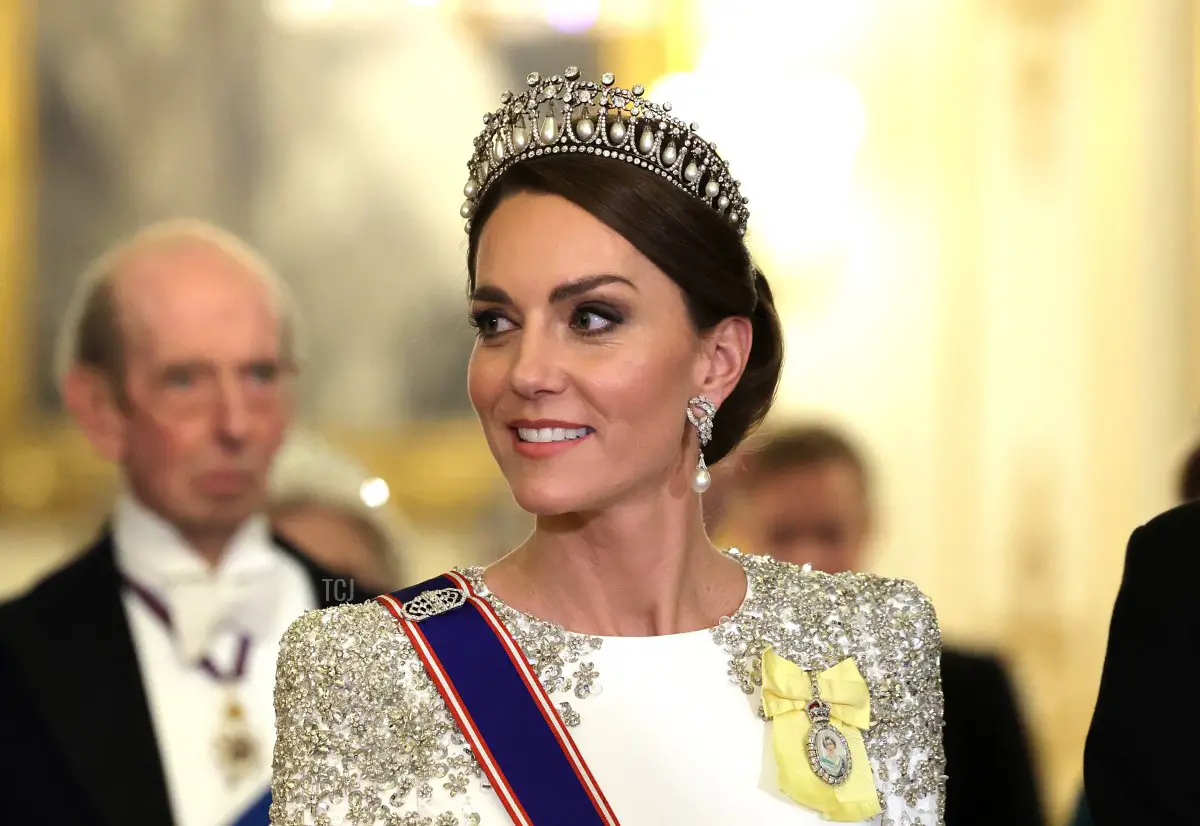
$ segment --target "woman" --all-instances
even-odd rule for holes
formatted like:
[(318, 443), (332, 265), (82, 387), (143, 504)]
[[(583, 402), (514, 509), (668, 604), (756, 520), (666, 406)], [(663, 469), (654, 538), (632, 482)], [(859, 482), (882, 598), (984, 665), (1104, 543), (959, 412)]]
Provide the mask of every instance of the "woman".
[[(527, 93), (505, 96), (476, 143), (466, 190), (470, 315), (479, 335), (469, 369), (469, 392), (489, 445), (518, 503), (537, 518), (525, 543), (491, 567), (467, 569), (374, 604), (307, 614), (285, 636), (277, 682), (278, 737), (272, 814), (274, 823), (553, 824), (812, 824), (824, 822), (940, 824), (943, 777), (937, 623), (929, 601), (911, 584), (854, 574), (831, 576), (712, 546), (704, 530), (700, 495), (710, 482), (706, 464), (722, 459), (766, 415), (779, 380), (782, 334), (766, 279), (754, 269), (743, 241), (747, 213), (737, 185), (714, 149), (664, 107), (641, 100), (642, 89), (583, 82), (573, 68), (560, 77), (530, 75)], [(841, 778), (820, 766), (818, 735), (834, 737), (848, 758)], [(543, 714), (513, 725), (531, 697)]]

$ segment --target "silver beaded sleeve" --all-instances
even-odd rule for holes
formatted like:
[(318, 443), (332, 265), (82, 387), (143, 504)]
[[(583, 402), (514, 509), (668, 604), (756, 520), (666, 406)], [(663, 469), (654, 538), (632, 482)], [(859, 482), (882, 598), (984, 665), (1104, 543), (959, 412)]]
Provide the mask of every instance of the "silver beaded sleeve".
[(480, 822), (478, 807), (486, 811), (495, 806), (474, 781), (481, 772), (410, 644), (383, 607), (374, 602), (307, 613), (293, 623), (281, 643), (275, 691), (276, 739), (273, 766), (271, 822), (274, 826), (354, 826), (383, 823), (399, 826), (471, 826)]
[[(274, 826), (467, 826), (508, 821), (408, 640), (382, 606), (370, 603), (309, 613), (294, 622), (281, 643), (275, 697), (277, 734), (273, 770), (271, 821)], [(759, 693), (761, 656), (768, 644), (804, 668), (824, 669), (852, 655), (870, 688), (873, 725), (864, 737), (883, 811), (874, 826), (941, 826), (945, 789), (940, 674), (940, 635), (932, 603), (911, 583), (856, 574), (829, 576), (763, 558), (730, 552), (746, 568), (750, 591), (741, 610), (712, 629), (713, 640), (727, 652), (729, 677), (747, 694)], [(573, 634), (496, 605), (569, 725), (578, 725), (585, 708), (596, 662), (604, 667), (600, 640)], [(463, 572), (487, 596), (480, 568)]]
[(912, 582), (853, 573), (830, 575), (761, 557), (732, 553), (746, 567), (752, 593), (738, 614), (713, 629), (714, 639), (729, 653), (729, 676), (747, 695), (761, 691), (761, 653), (769, 646), (807, 670), (823, 670), (852, 656), (870, 688), (872, 727), (864, 734), (865, 745), (874, 770), (883, 813), (874, 820), (875, 826), (942, 826), (945, 783), (942, 738), (943, 704), (940, 675), (941, 635), (932, 602)]
[(945, 796), (945, 762), (942, 737), (943, 705), (940, 672), (941, 639), (935, 613), (930, 600), (911, 583), (885, 579), (893, 590), (887, 602), (889, 619), (881, 624), (894, 639), (889, 644), (908, 654), (902, 666), (893, 674), (872, 680), (873, 717), (878, 721), (867, 734), (866, 741), (884, 810), (878, 821), (879, 826), (943, 826)]

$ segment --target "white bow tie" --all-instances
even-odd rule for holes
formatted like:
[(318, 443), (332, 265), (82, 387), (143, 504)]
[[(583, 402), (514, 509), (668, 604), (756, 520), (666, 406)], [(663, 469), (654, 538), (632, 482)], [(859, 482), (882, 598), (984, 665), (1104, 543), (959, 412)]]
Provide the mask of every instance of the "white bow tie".
[(278, 596), (277, 579), (266, 570), (178, 578), (166, 584), (163, 595), (172, 619), (174, 641), (180, 656), (189, 663), (196, 663), (209, 654), (214, 643), (222, 632), (247, 634), (253, 639), (262, 637), (267, 623), (273, 615)]

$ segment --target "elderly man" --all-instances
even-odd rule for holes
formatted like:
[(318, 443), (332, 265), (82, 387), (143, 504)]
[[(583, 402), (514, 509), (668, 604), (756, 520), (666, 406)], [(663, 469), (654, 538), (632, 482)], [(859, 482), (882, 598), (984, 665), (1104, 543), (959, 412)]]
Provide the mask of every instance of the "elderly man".
[(262, 512), (269, 469), (292, 414), (293, 320), (284, 287), (260, 258), (231, 235), (203, 223), (173, 222), (147, 228), (103, 255), (81, 280), (63, 331), (58, 376), (65, 405), (96, 450), (121, 468), (122, 487), (104, 531), (82, 555), (0, 610), (0, 823), (60, 822), (80, 826), (265, 824), (274, 728), (272, 700), (277, 643), (293, 618), (350, 591), (273, 535)]

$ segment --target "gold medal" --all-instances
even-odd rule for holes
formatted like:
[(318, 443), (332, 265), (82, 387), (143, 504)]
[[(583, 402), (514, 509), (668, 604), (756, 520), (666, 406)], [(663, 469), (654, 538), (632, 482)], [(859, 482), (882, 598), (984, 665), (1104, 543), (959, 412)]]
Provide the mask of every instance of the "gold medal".
[(249, 725), (244, 709), (235, 694), (231, 691), (219, 724), (216, 742), (216, 759), (225, 774), (228, 782), (232, 785), (252, 775), (259, 758), (259, 749), (257, 741)]

